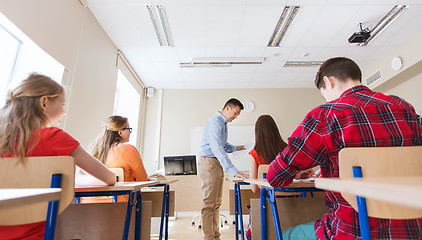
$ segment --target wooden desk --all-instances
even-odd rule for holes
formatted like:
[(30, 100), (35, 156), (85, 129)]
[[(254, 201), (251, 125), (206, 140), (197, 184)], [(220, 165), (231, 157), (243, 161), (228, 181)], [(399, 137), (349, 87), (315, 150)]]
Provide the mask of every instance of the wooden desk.
[(398, 204), (419, 209), (422, 209), (422, 176), (416, 177), (399, 177), (365, 178), (356, 179), (354, 178), (319, 178), (315, 179), (315, 186), (319, 188), (339, 192), (352, 194), (360, 196)]
[(150, 187), (164, 187), (163, 195), (162, 210), (161, 216), (160, 229), (159, 240), (162, 240), (163, 233), (164, 221), (165, 219), (165, 240), (169, 239), (168, 238), (168, 224), (169, 212), (170, 192), (170, 184), (179, 181), (176, 179), (172, 179), (168, 180), (158, 180), (158, 183), (155, 184)]
[(282, 188), (274, 188), (270, 185), (266, 179), (259, 180), (257, 179), (246, 179), (243, 181), (251, 184), (255, 184), (261, 186), (261, 194), (260, 198), (261, 204), (261, 216), (262, 240), (267, 240), (266, 217), (266, 203), (267, 199), (270, 204), (271, 204), (276, 234), (278, 240), (282, 240), (282, 236), (276, 201), (276, 196), (275, 192), (307, 192), (324, 191), (319, 189), (315, 188), (315, 185), (313, 181), (300, 180), (294, 181), (290, 184)]
[(250, 185), (249, 183), (245, 182), (243, 178), (232, 177), (230, 176), (231, 177), (226, 177), (226, 181), (227, 180), (234, 184), (234, 192), (235, 198), (234, 196), (235, 202), (235, 232), (236, 240), (240, 239), (239, 238), (239, 223), (240, 225), (240, 229), (241, 239), (244, 240), (244, 233), (243, 218), (242, 209), (241, 196), (240, 185)]
[(75, 186), (75, 197), (83, 197), (102, 196), (129, 195), (123, 235), (122, 238), (123, 240), (127, 240), (128, 238), (132, 208), (135, 205), (134, 200), (136, 194), (136, 204), (135, 227), (135, 239), (138, 240), (140, 239), (141, 225), (141, 205), (142, 207), (141, 189), (144, 187), (148, 187), (154, 185), (158, 183), (158, 181), (141, 181), (139, 182), (118, 182), (113, 186)]
[(61, 189), (53, 188), (11, 188), (9, 189), (0, 189), (0, 207), (3, 208), (14, 207), (18, 207), (29, 203), (33, 203), (45, 201), (58, 200), (60, 199)]

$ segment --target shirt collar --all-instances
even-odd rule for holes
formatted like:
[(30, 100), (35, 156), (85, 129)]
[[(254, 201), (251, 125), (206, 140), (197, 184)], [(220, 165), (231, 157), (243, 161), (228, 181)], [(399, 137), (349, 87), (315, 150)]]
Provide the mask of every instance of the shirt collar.
[(345, 97), (356, 92), (371, 90), (366, 86), (362, 85), (357, 85), (359, 86), (355, 86), (347, 90), (340, 95), (339, 99), (343, 97)]
[(217, 120), (218, 118), (222, 123), (227, 124), (228, 123), (227, 119), (223, 116), (221, 112), (218, 111), (216, 115), (217, 116)]

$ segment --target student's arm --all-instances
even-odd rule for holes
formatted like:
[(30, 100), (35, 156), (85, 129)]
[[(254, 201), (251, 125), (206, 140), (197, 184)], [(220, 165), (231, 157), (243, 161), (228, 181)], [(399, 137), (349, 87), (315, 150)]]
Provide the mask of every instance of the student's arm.
[(144, 167), (142, 160), (138, 151), (135, 147), (131, 145), (127, 145), (126, 148), (124, 152), (124, 156), (123, 158), (127, 164), (128, 164), (134, 175), (137, 181), (146, 181), (148, 180), (148, 176)]
[(324, 164), (326, 160), (326, 148), (319, 132), (319, 127), (320, 120), (315, 118), (312, 111), (311, 111), (288, 139), (288, 146), (271, 162), (267, 175), (267, 179), (271, 186), (276, 187), (282, 187), (291, 183), (296, 175), (299, 171), (308, 169), (318, 165)]
[(86, 152), (84, 148), (79, 145), (73, 151), (70, 155), (74, 158), (75, 164), (93, 176), (97, 178), (102, 181), (108, 185), (115, 185), (116, 179), (116, 178), (115, 174), (111, 171), (104, 165), (102, 163), (87, 152)]
[[(250, 172), (249, 174), (251, 179), (257, 179), (257, 173), (258, 167), (256, 163), (254, 158), (251, 155), (250, 157)], [(253, 193), (255, 193), (260, 190), (259, 189), (258, 185), (254, 184), (250, 184), (250, 187)]]

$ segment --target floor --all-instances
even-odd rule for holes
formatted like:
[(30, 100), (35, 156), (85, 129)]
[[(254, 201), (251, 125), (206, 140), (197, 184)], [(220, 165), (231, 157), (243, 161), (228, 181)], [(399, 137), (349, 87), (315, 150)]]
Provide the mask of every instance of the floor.
[[(195, 218), (195, 226), (192, 225), (192, 218), (200, 212), (177, 212), (177, 216), (175, 220), (170, 217), (169, 224), (169, 240), (199, 240), (203, 239), (203, 235), (202, 229), (198, 229), (199, 217)], [(227, 224), (223, 222), (223, 228), (220, 227), (221, 236), (221, 240), (235, 240), (235, 224), (233, 224), (234, 216), (230, 216), (228, 212), (222, 211), (220, 212), (227, 217)], [(159, 218), (153, 220), (152, 224), (153, 226), (151, 240), (158, 239), (159, 223)], [(249, 215), (244, 215), (243, 222), (244, 220), (244, 231), (246, 232)]]

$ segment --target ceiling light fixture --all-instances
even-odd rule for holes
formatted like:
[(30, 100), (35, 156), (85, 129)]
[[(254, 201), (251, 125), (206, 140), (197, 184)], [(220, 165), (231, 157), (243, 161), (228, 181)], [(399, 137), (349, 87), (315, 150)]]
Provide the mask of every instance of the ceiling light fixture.
[(290, 27), (297, 15), (300, 9), (300, 6), (285, 6), (284, 9), (276, 26), (273, 33), (267, 46), (270, 47), (280, 47), (281, 43)]
[(282, 66), (285, 67), (316, 67), (322, 65), (323, 61), (288, 61)]
[(262, 64), (266, 58), (262, 57), (250, 58), (235, 57), (231, 58), (213, 57), (197, 57), (192, 59), (192, 62), (184, 62), (180, 63), (180, 67), (230, 67), (231, 65), (238, 64)]
[(158, 39), (161, 47), (174, 47), (172, 36), (169, 25), (168, 20), (164, 6), (160, 5), (146, 5), (153, 25)]
[(366, 41), (358, 44), (360, 46), (366, 46), (372, 41), (380, 34), (395, 20), (410, 6), (408, 5), (396, 5), (388, 12), (374, 28), (370, 31), (370, 35), (371, 35)]

